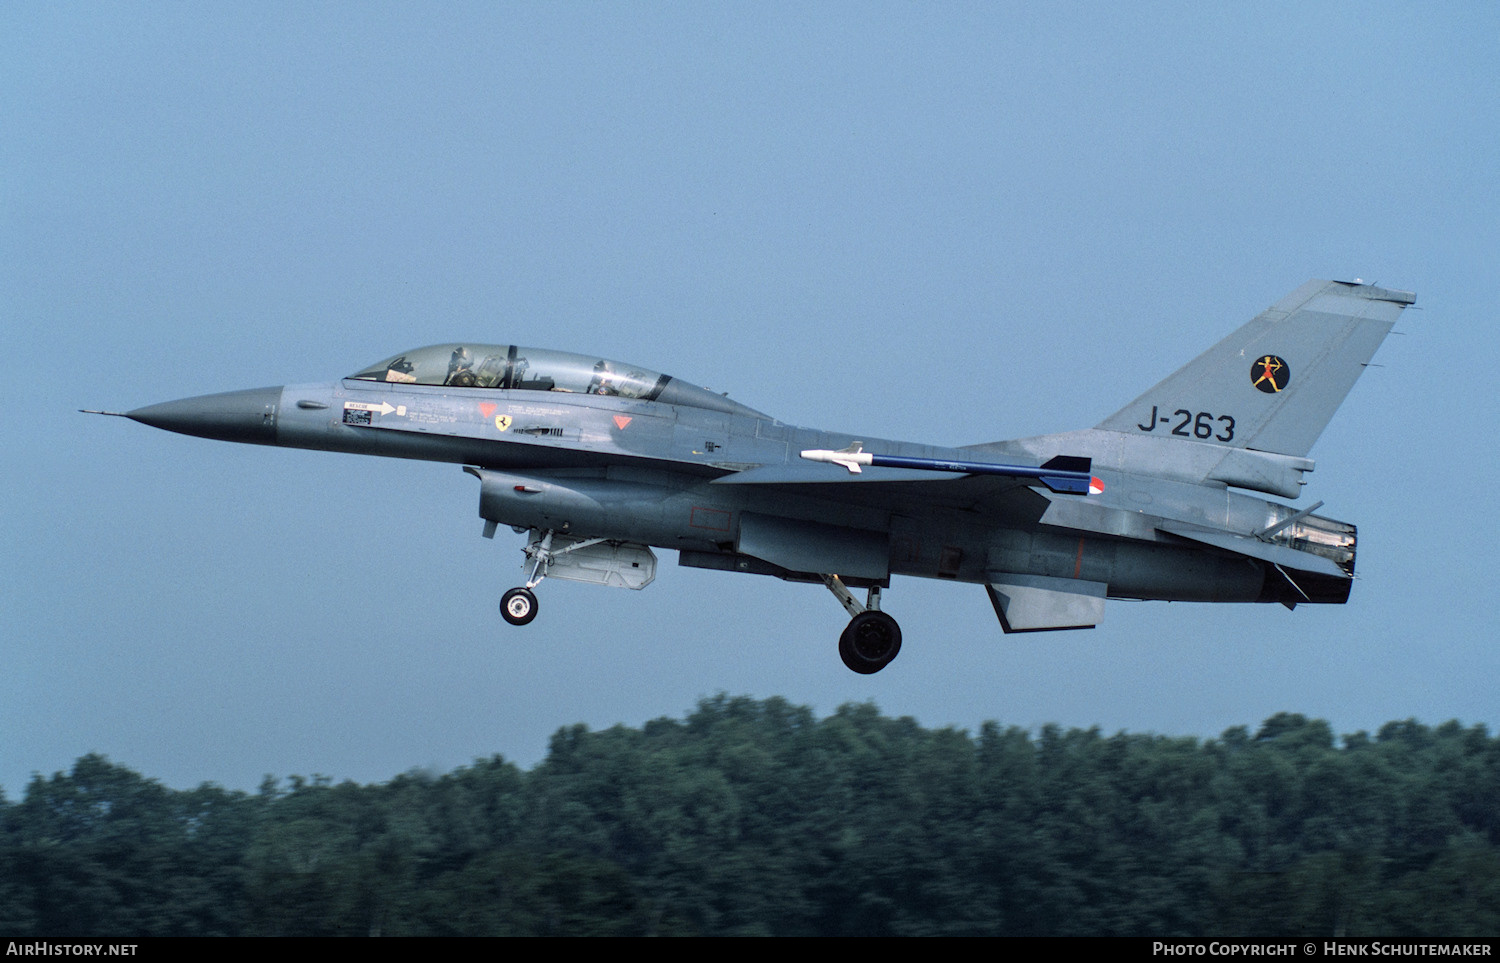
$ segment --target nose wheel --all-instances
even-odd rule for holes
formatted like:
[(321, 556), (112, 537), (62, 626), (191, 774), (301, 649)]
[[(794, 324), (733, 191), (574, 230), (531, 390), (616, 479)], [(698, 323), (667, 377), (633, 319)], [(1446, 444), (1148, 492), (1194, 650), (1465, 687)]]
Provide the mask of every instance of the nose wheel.
[(504, 619), (512, 625), (521, 626), (528, 624), (536, 617), (538, 610), (538, 602), (536, 596), (529, 588), (517, 587), (509, 590), (503, 595), (500, 604), (500, 611)]
[(537, 598), (532, 590), (544, 579), (554, 556), (551, 550), (553, 532), (547, 531), (538, 539), (529, 543), (524, 552), (532, 562), (530, 578), (524, 586), (513, 588), (503, 594), (500, 604), (501, 616), (512, 626), (525, 626), (536, 618), (539, 606)]

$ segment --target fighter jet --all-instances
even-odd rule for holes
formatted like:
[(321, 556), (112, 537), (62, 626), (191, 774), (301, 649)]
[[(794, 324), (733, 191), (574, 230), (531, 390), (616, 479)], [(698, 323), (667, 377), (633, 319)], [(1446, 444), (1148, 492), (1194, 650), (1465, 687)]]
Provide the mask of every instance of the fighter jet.
[(1297, 499), (1314, 465), (1308, 452), (1413, 295), (1363, 283), (1311, 280), (1091, 429), (950, 448), (796, 427), (702, 387), (641, 367), (574, 353), (499, 344), (453, 343), (406, 350), (334, 382), (263, 388), (171, 401), (117, 414), (157, 428), (213, 439), (454, 463), (478, 480), (482, 535), (491, 539), (502, 525), (524, 535), (524, 584), (503, 593), (499, 612), (510, 625), (524, 626), (538, 616), (537, 587), (548, 577), (640, 590), (656, 577), (656, 548), (676, 550), (680, 565), (826, 585), (851, 616), (837, 647), (847, 668), (866, 675), (884, 669), (902, 648), (901, 628), (880, 604), (894, 574), (983, 585), (1005, 633), (1091, 628), (1101, 621), (1107, 598), (1216, 602), (1344, 603), (1355, 571), (1356, 527), (1274, 499)]

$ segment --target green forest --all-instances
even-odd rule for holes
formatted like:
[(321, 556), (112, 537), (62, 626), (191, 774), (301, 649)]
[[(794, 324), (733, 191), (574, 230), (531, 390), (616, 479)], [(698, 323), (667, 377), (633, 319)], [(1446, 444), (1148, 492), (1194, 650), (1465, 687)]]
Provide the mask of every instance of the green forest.
[(269, 776), (254, 794), (205, 785), (176, 791), (96, 754), (78, 759), (69, 772), (34, 777), (18, 801), (0, 797), (0, 933), (9, 936), (285, 935), (811, 935), (1494, 936), (1500, 933), (1500, 742), (1481, 727), (1401, 721), (1338, 738), (1326, 722), (1288, 713), (1205, 740), (1054, 727), (1034, 731), (988, 723), (974, 733), (883, 716), (873, 704), (848, 704), (826, 718), (784, 701), (718, 696), (683, 717), (597, 731), (574, 725), (553, 735), (545, 759), (528, 772), (496, 756), (442, 775), (412, 772), (375, 785)]

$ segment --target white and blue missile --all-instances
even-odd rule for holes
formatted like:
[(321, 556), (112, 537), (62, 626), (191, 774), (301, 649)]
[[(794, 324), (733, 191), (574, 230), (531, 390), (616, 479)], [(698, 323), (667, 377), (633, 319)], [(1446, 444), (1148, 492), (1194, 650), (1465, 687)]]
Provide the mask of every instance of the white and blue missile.
[(1103, 482), (1091, 474), (1091, 458), (1071, 456), (1056, 456), (1039, 467), (999, 463), (955, 461), (905, 456), (886, 455), (863, 451), (863, 442), (856, 442), (840, 450), (810, 449), (800, 451), (801, 458), (811, 461), (836, 464), (855, 474), (860, 473), (864, 466), (943, 471), (963, 474), (1034, 478), (1053, 492), (1084, 495), (1099, 494), (1105, 489)]

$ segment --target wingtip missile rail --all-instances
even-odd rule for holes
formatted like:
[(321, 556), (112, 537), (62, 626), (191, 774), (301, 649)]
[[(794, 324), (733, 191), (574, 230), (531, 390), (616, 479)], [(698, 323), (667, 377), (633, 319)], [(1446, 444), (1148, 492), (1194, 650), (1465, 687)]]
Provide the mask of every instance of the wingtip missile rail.
[(1055, 493), (1086, 495), (1102, 493), (1104, 482), (1091, 474), (1091, 459), (1058, 455), (1041, 466), (1030, 466), (985, 462), (954, 461), (916, 457), (887, 455), (864, 451), (862, 442), (857, 442), (838, 450), (818, 449), (801, 450), (800, 457), (806, 460), (840, 465), (852, 474), (859, 474), (864, 466), (951, 472), (956, 474), (987, 475), (1036, 479)]

